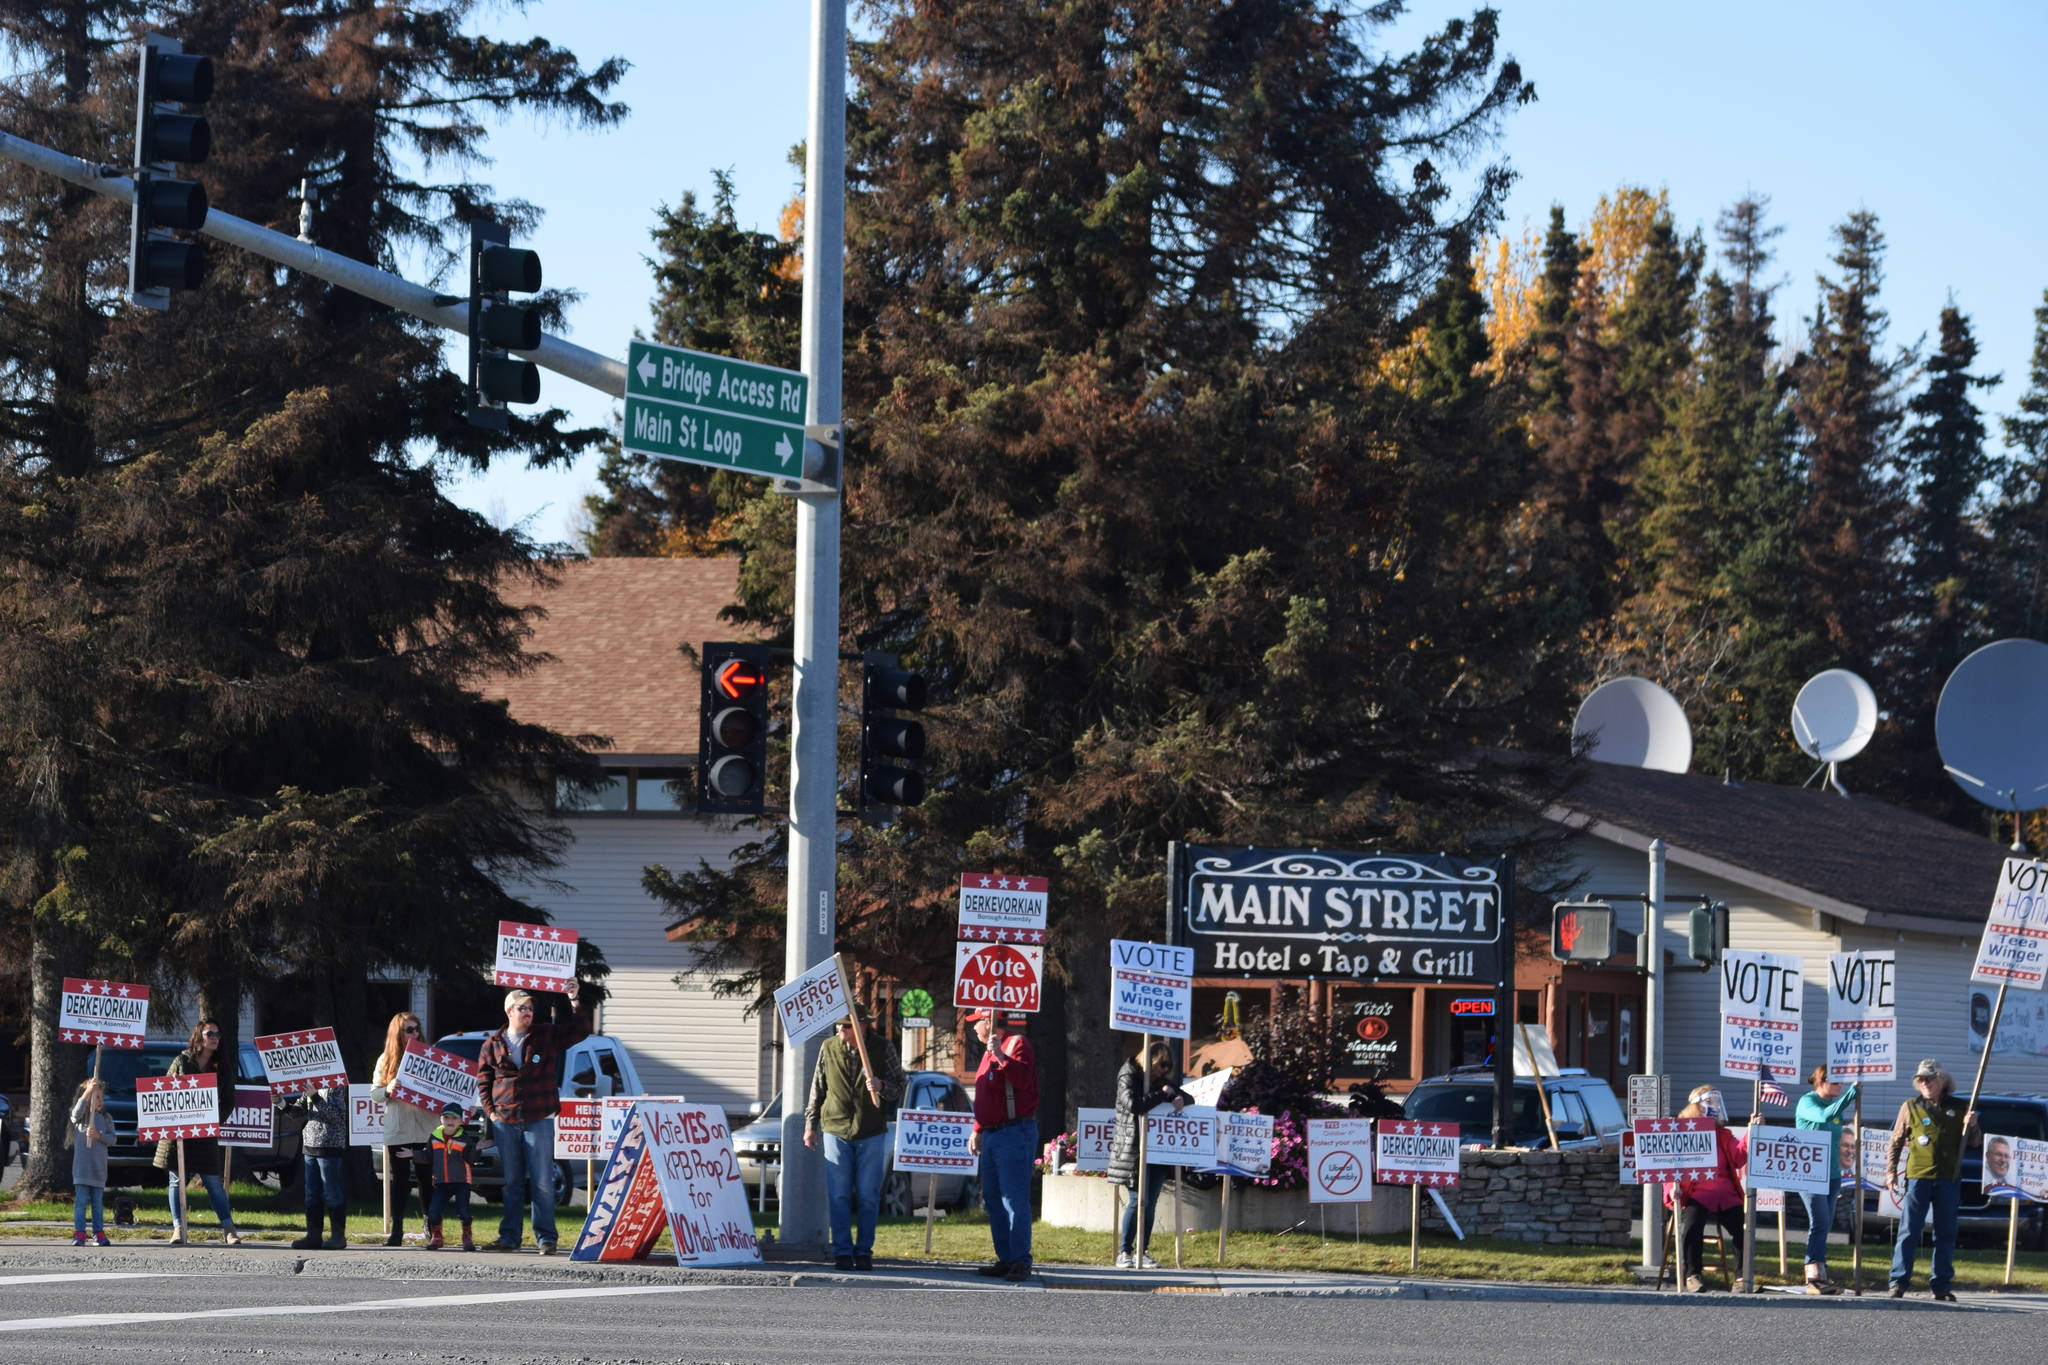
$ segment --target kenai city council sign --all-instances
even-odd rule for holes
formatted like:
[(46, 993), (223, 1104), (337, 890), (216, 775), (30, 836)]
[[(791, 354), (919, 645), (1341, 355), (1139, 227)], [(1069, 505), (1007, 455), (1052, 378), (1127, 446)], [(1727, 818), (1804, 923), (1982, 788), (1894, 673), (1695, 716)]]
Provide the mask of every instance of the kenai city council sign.
[(1244, 975), (1504, 984), (1508, 920), (1512, 919), (1512, 858), (1470, 862), (1450, 857), (1182, 845), (1170, 862), (1176, 941), (1196, 952), (1195, 975)]

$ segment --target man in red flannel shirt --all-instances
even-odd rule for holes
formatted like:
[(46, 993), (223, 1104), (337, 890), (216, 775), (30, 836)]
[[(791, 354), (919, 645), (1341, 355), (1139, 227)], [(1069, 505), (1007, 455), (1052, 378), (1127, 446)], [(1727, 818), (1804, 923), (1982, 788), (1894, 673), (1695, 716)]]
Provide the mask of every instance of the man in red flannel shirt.
[(1037, 1123), (1038, 1081), (1033, 1050), (1021, 1035), (1007, 1034), (996, 1010), (980, 1010), (967, 1015), (986, 1048), (976, 1074), (970, 1152), (980, 1156), (979, 1174), (997, 1260), (981, 1269), (980, 1274), (1024, 1282), (1031, 1273), (1031, 1188), (1038, 1145)]
[(524, 990), (511, 990), (505, 997), (506, 1028), (490, 1034), (482, 1044), (478, 1062), (480, 1103), (491, 1123), (504, 1174), (503, 1214), (497, 1239), (481, 1248), (487, 1251), (517, 1251), (521, 1245), (526, 1204), (530, 1187), (534, 1234), (541, 1255), (553, 1255), (557, 1245), (553, 1183), (553, 1126), (559, 1109), (560, 1059), (564, 1052), (591, 1032), (576, 1011), (579, 984), (571, 979), (564, 988), (570, 1007), (567, 1022), (536, 1022), (535, 998)]

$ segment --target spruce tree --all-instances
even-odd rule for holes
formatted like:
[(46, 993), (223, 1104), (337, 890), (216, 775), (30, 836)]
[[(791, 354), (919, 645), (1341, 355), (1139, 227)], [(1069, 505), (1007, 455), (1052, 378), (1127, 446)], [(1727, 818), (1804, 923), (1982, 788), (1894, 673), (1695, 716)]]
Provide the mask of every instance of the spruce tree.
[(2034, 310), (2035, 332), (2028, 367), (2028, 386), (2017, 403), (2017, 411), (2001, 421), (2010, 457), (1993, 523), (1997, 540), (1997, 582), (2003, 591), (1999, 618), (2005, 631), (2036, 639), (2048, 625), (2048, 291), (2044, 291), (2042, 304)]

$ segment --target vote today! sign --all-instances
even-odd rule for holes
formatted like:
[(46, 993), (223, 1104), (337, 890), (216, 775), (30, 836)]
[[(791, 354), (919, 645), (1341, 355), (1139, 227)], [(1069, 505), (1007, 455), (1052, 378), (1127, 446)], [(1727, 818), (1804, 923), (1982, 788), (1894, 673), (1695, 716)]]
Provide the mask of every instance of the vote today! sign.
[(1454, 1123), (1440, 1123), (1418, 1120), (1381, 1120), (1376, 1127), (1376, 1180), (1389, 1185), (1421, 1185), (1434, 1188), (1455, 1187), (1459, 1180), (1459, 1126)]
[(136, 1079), (137, 1139), (158, 1140), (216, 1137), (218, 1128), (218, 1101), (217, 1074), (212, 1072)]
[[(1794, 955), (1726, 949), (1720, 964), (1721, 992), (1721, 1075), (1745, 1079), (1756, 1077), (1798, 1079), (1803, 992), (1802, 960)], [(1647, 1160), (1639, 1148), (1639, 1160)]]
[(62, 981), (58, 1027), (62, 1042), (128, 1049), (141, 1049), (146, 1033), (146, 1019), (150, 992), (147, 986), (106, 980), (66, 978)]
[(1217, 1160), (1219, 1119), (1216, 1109), (1191, 1105), (1176, 1112), (1171, 1105), (1161, 1104), (1145, 1114), (1146, 1152), (1148, 1164), (1201, 1169), (1213, 1166)]
[(1109, 1162), (1115, 1127), (1115, 1110), (1111, 1108), (1082, 1108), (1077, 1110), (1076, 1143), (1076, 1171), (1107, 1171)]
[(259, 1036), (253, 1040), (262, 1060), (273, 1097), (287, 1097), (347, 1086), (347, 1076), (333, 1029), (327, 1026), (286, 1033)]
[(1147, 942), (1112, 940), (1110, 1029), (1186, 1038), (1190, 1036), (1194, 954), (1191, 949)]
[(792, 1044), (799, 1044), (820, 1033), (826, 1032), (850, 1012), (850, 997), (837, 953), (776, 991), (775, 1006), (786, 1037)]
[(633, 1106), (618, 1145), (611, 1154), (571, 1253), (572, 1260), (618, 1262), (646, 1258), (664, 1229), (670, 1233), (678, 1265), (701, 1266), (759, 1264), (761, 1257), (724, 1113), (719, 1106), (642, 1099)]
[(895, 1129), (894, 1170), (927, 1173), (952, 1173), (972, 1171), (978, 1167), (978, 1158), (968, 1152), (973, 1116), (957, 1112), (901, 1110), (897, 1115)]
[(1028, 1013), (1040, 1010), (1045, 933), (1049, 908), (1049, 884), (1045, 878), (1011, 874), (973, 873), (962, 876), (957, 933), (953, 1004), (959, 1009), (991, 1009)]
[(578, 938), (576, 931), (553, 927), (502, 921), (498, 924), (497, 946), (493, 980), (499, 986), (536, 990), (561, 991), (575, 978)]
[(1308, 1172), (1311, 1203), (1355, 1203), (1372, 1201), (1373, 1120), (1367, 1119), (1337, 1118), (1307, 1119)]
[(1634, 1120), (1632, 1125), (1637, 1184), (1653, 1184), (1697, 1180), (1713, 1174), (1718, 1167), (1717, 1124), (1711, 1117), (1689, 1118), (1651, 1118)]
[(1759, 1126), (1752, 1129), (1748, 1150), (1747, 1181), (1756, 1188), (1822, 1195), (1830, 1190), (1830, 1147), (1839, 1140), (1832, 1132)]
[(1971, 978), (1973, 982), (1992, 984), (2004, 983), (2032, 990), (2043, 989), (2044, 969), (2048, 969), (2048, 866), (2036, 859), (2006, 858), (1979, 947)]
[(1833, 953), (1829, 957), (1829, 1011), (1825, 1062), (1829, 1079), (1844, 1082), (1857, 1080), (1890, 1081), (1897, 1077), (1896, 985), (1896, 954), (1892, 951)]

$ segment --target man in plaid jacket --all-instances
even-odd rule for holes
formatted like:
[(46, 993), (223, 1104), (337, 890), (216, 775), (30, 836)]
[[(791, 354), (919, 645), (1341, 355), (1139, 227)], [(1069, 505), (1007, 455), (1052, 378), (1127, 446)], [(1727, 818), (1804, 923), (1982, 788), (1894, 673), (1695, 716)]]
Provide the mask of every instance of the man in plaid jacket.
[(579, 984), (571, 979), (564, 988), (570, 1007), (567, 1022), (537, 1021), (534, 997), (524, 990), (511, 990), (505, 997), (506, 1028), (488, 1035), (481, 1047), (478, 1066), (480, 1103), (491, 1123), (504, 1174), (503, 1214), (497, 1239), (481, 1248), (487, 1251), (517, 1251), (521, 1245), (526, 1204), (530, 1187), (534, 1232), (540, 1255), (553, 1255), (557, 1245), (553, 1184), (553, 1124), (559, 1110), (560, 1058), (566, 1050), (589, 1035), (590, 1029), (576, 1012)]

